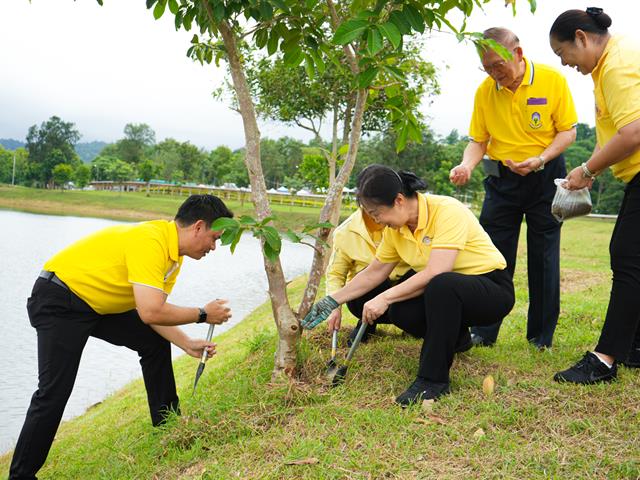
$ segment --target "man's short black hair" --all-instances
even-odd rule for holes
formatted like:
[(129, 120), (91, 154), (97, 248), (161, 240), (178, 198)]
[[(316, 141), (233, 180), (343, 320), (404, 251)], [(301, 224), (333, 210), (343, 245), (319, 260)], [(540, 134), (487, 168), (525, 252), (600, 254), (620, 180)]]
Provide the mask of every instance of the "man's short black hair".
[(206, 194), (198, 194), (196, 195), (191, 195), (180, 207), (175, 217), (175, 221), (179, 226), (184, 227), (190, 226), (199, 220), (203, 220), (209, 228), (215, 220), (221, 217), (233, 218), (233, 214), (226, 206), (223, 201), (214, 195)]

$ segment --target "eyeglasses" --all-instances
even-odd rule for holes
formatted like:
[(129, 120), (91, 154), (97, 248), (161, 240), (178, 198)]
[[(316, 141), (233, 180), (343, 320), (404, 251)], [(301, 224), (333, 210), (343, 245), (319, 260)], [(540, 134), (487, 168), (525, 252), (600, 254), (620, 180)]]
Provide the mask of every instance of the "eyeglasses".
[(492, 74), (490, 73), (497, 70), (501, 70), (506, 66), (507, 62), (503, 60), (498, 61), (493, 63), (494, 64), (478, 67), (480, 71), (485, 72), (483, 73)]
[[(493, 63), (490, 65), (483, 65), (477, 68), (481, 71), (490, 75), (492, 71), (501, 70), (506, 66), (508, 62), (507, 61), (502, 59)], [(510, 53), (514, 54), (517, 48), (518, 47), (514, 47), (510, 52)]]

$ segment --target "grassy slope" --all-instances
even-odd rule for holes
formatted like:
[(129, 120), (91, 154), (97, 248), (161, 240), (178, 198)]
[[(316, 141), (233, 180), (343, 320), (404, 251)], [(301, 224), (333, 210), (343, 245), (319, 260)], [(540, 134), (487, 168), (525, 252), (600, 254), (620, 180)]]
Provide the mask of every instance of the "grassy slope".
[[(303, 376), (299, 384), (287, 388), (269, 384), (276, 335), (268, 304), (258, 308), (245, 322), (218, 338), (219, 353), (206, 368), (195, 397), (190, 396), (196, 361), (190, 358), (178, 358), (175, 367), (183, 414), (163, 429), (150, 428), (142, 382), (138, 380), (80, 417), (63, 425), (40, 478), (143, 479), (298, 478), (638, 478), (640, 474), (640, 372), (621, 368), (618, 383), (606, 386), (578, 387), (554, 384), (550, 376), (579, 358), (597, 339), (608, 300), (609, 282), (607, 244), (613, 224), (586, 220), (571, 220), (564, 228), (562, 248), (563, 290), (561, 320), (553, 350), (541, 353), (528, 346), (524, 338), (527, 308), (525, 258), (521, 256), (517, 274), (518, 303), (503, 327), (497, 347), (475, 349), (457, 358), (452, 371), (453, 394), (435, 404), (430, 412), (415, 408), (404, 411), (393, 405), (393, 397), (413, 381), (420, 342), (398, 334), (394, 327), (387, 327), (379, 338), (363, 346), (357, 354), (345, 386), (331, 390), (323, 383), (324, 364), (329, 350), (329, 339), (323, 327), (305, 336), (302, 345)], [(496, 393), (487, 397), (481, 391), (482, 378), (491, 373), (496, 379)], [(292, 296), (298, 298), (304, 285), (303, 278), (292, 285)], [(307, 465), (287, 465), (291, 461), (314, 458), (318, 462)], [(6, 475), (9, 457), (0, 458), (0, 475)]]
[[(107, 191), (55, 191), (22, 187), (16, 187), (0, 184), (0, 208), (43, 214), (101, 217), (110, 219), (139, 221), (157, 218), (173, 218), (178, 208), (186, 197), (162, 195), (154, 195), (147, 198), (143, 192), (122, 193)], [(284, 228), (300, 229), (302, 225), (317, 222), (319, 212), (316, 208), (280, 205), (271, 205), (279, 225)], [(255, 216), (252, 203), (246, 202), (242, 205), (236, 201), (224, 201), (237, 216), (245, 214)], [(346, 210), (342, 216), (349, 215)]]

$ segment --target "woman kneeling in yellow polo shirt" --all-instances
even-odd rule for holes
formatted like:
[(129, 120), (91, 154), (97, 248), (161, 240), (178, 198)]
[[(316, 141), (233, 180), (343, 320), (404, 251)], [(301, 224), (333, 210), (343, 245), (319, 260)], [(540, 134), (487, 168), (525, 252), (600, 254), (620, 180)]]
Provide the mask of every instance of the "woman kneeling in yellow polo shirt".
[(361, 172), (358, 179), (358, 199), (363, 208), (376, 222), (386, 225), (381, 243), (371, 264), (337, 292), (318, 301), (303, 321), (303, 327), (310, 329), (326, 319), (339, 305), (361, 296), (386, 279), (399, 262), (407, 263), (417, 273), (405, 281), (384, 291), (365, 304), (362, 320), (371, 324), (388, 310), (391, 305), (422, 297), (422, 302), (413, 302), (412, 322), (423, 327), (425, 331), (417, 378), (407, 390), (395, 399), (402, 407), (424, 399), (435, 399), (449, 392), (449, 373), (457, 340), (462, 330), (472, 325), (488, 325), (501, 320), (511, 311), (514, 303), (514, 291), (511, 277), (505, 270), (506, 262), (470, 210), (453, 198), (418, 193), (426, 188), (426, 183), (411, 172), (398, 172), (383, 165), (371, 165)]
[(613, 21), (599, 8), (591, 7), (585, 10), (568, 10), (557, 18), (550, 31), (550, 46), (565, 65), (577, 68), (583, 75), (591, 74), (594, 84), (597, 144), (593, 154), (580, 166), (571, 171), (567, 177), (566, 187), (571, 190), (591, 186), (595, 176), (608, 167), (616, 177), (627, 184), (610, 243), (611, 266), (613, 279), (608, 309), (598, 344), (593, 352), (588, 352), (573, 366), (554, 375), (555, 381), (582, 384), (589, 384), (611, 381), (617, 377), (617, 363), (636, 368), (640, 367), (640, 226), (640, 46), (626, 38), (610, 35), (608, 28)]

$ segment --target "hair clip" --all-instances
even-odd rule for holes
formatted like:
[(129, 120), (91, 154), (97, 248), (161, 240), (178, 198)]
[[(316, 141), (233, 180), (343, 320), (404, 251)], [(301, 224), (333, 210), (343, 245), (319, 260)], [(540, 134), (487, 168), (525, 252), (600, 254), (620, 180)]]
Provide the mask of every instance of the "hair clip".
[(603, 9), (598, 7), (589, 7), (586, 9), (586, 13), (589, 15), (594, 17), (599, 15), (603, 13)]

